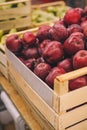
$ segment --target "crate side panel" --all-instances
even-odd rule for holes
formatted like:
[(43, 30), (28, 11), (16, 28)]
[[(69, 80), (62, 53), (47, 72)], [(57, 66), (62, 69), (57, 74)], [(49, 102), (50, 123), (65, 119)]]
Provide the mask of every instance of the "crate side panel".
[(80, 88), (71, 92), (65, 94), (61, 96), (60, 97), (60, 112), (68, 110), (71, 108), (78, 106), (87, 102), (87, 86)]
[(83, 105), (68, 112), (66, 112), (66, 113), (61, 115), (60, 118), (60, 128), (61, 130), (75, 124), (86, 119), (87, 119), (87, 104), (86, 104), (84, 105)]

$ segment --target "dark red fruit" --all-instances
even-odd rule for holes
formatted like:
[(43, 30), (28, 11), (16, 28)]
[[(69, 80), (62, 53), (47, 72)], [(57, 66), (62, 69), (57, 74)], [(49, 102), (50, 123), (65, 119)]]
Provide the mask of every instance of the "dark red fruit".
[(41, 26), (40, 26), (37, 32), (37, 38), (38, 38), (40, 42), (46, 39), (49, 39), (49, 31), (51, 27), (48, 25), (43, 25)]
[(83, 33), (81, 32), (75, 32), (70, 35), (73, 36), (74, 36), (79, 38), (85, 40), (85, 37)]
[(79, 77), (69, 81), (69, 89), (70, 91), (83, 87), (87, 85), (87, 81), (86, 76), (82, 76), (80, 77)]
[(21, 41), (18, 37), (18, 35), (17, 34), (13, 34), (13, 35), (8, 36), (6, 40), (6, 45), (8, 49), (14, 53), (18, 53), (21, 49), (22, 48)]
[(35, 74), (43, 80), (44, 80), (49, 73), (51, 69), (51, 66), (48, 64), (44, 63), (40, 63), (35, 67), (34, 72)]
[(43, 52), (43, 55), (42, 55), (46, 62), (50, 64), (52, 64), (56, 63), (62, 59), (64, 55), (63, 46), (60, 42), (56, 41), (52, 41), (48, 44), (47, 44)]
[(55, 67), (53, 68), (52, 68), (50, 72), (46, 78), (45, 81), (53, 90), (54, 83), (54, 79), (57, 77), (55, 76), (58, 76), (65, 73), (65, 70), (62, 68)]
[(39, 56), (39, 54), (37, 48), (34, 47), (32, 48), (23, 49), (22, 52), (23, 57), (27, 59), (30, 58), (38, 58)]
[(87, 50), (81, 50), (77, 52), (73, 57), (73, 67), (74, 69), (78, 69), (84, 67), (86, 67), (87, 65)]
[(29, 69), (33, 71), (35, 62), (35, 59), (33, 58), (32, 58), (25, 60), (24, 63)]
[(28, 31), (24, 33), (22, 38), (23, 42), (23, 46), (27, 46), (28, 47), (34, 45), (36, 41), (36, 37), (32, 32)]
[(78, 10), (73, 9), (75, 8), (70, 8), (72, 9), (69, 9), (66, 13), (64, 17), (64, 21), (66, 25), (77, 24), (79, 24), (80, 23), (81, 15)]
[(69, 39), (68, 37), (64, 43), (64, 49), (66, 53), (70, 55), (74, 55), (77, 51), (82, 50), (86, 47), (85, 46), (83, 39), (80, 38), (75, 36), (70, 36)]
[(73, 70), (72, 61), (70, 58), (67, 58), (63, 60), (59, 62), (58, 62), (57, 66), (64, 69), (66, 72), (69, 72)]
[(70, 35), (74, 32), (83, 32), (83, 31), (80, 25), (76, 24), (73, 24), (71, 25), (67, 28), (68, 32), (69, 36)]
[(42, 55), (44, 50), (47, 45), (47, 43), (48, 45), (51, 40), (47, 39), (45, 40), (43, 40), (40, 44), (38, 48), (40, 55)]
[(57, 23), (55, 23), (53, 27), (49, 30), (51, 39), (56, 41), (63, 42), (68, 36), (68, 32), (65, 26), (61, 24)]

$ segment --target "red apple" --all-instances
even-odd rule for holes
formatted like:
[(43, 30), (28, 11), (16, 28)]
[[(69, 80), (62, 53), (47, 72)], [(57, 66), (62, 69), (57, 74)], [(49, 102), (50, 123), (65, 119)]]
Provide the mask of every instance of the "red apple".
[(14, 53), (18, 53), (21, 49), (22, 48), (21, 41), (18, 36), (17, 34), (13, 34), (9, 36), (8, 36), (6, 40), (6, 45), (8, 49)]
[(79, 77), (69, 81), (69, 89), (70, 91), (83, 87), (87, 85), (87, 78), (86, 80), (87, 77), (86, 76), (82, 76), (80, 77)]
[(73, 68), (76, 69), (77, 69), (87, 66), (87, 50), (81, 50), (77, 52), (73, 57)]
[(57, 66), (64, 69), (66, 72), (69, 72), (73, 70), (72, 61), (70, 58), (67, 58), (57, 63)]
[(47, 44), (44, 50), (42, 55), (46, 62), (50, 64), (52, 64), (56, 63), (61, 60), (64, 56), (63, 46), (60, 42), (56, 41), (52, 41), (50, 42), (48, 43), (50, 44)]
[(44, 80), (49, 73), (51, 69), (51, 66), (49, 64), (45, 63), (40, 63), (35, 67), (34, 72), (35, 74), (43, 80)]
[(77, 51), (82, 50), (85, 48), (84, 40), (78, 37), (74, 36), (70, 36), (65, 40), (64, 45), (64, 51), (69, 55), (74, 55)]
[(81, 15), (78, 10), (74, 9), (75, 8), (70, 8), (66, 13), (64, 17), (64, 23), (67, 25), (75, 24), (79, 24), (81, 19)]
[(82, 16), (84, 16), (84, 9), (83, 9), (79, 7), (75, 7), (77, 8), (73, 8), (77, 11), (78, 11), (78, 13)]
[(39, 56), (39, 55), (38, 51), (36, 47), (31, 48), (23, 49), (21, 53), (22, 53), (22, 54), (25, 59), (34, 58), (38, 58)]
[(35, 59), (33, 58), (32, 58), (25, 60), (24, 63), (29, 69), (33, 71), (35, 62)]
[(35, 45), (36, 41), (36, 36), (34, 35), (35, 34), (29, 31), (28, 31), (24, 33), (22, 38), (23, 42), (23, 46), (26, 46), (27, 47)]
[(85, 37), (83, 33), (81, 32), (74, 32), (70, 35), (73, 36), (77, 37), (84, 40), (85, 40)]
[(67, 31), (68, 29), (68, 34), (70, 35), (74, 32), (83, 32), (83, 31), (80, 25), (76, 24), (71, 24), (73, 25), (68, 26)]
[(45, 24), (41, 26), (40, 26), (38, 30), (36, 36), (37, 34), (37, 38), (38, 38), (40, 42), (46, 39), (49, 39), (49, 31), (51, 27), (52, 26), (50, 26), (46, 24)]
[(40, 44), (38, 48), (38, 49), (41, 56), (47, 44), (50, 44), (48, 43), (52, 40), (47, 39), (45, 40), (43, 40)]
[(65, 26), (61, 24), (59, 24), (58, 22), (54, 24), (54, 25), (49, 31), (51, 39), (56, 41), (63, 42), (68, 36), (68, 32)]
[(58, 76), (65, 73), (65, 70), (63, 68), (55, 67), (53, 68), (52, 68), (50, 72), (46, 78), (45, 81), (49, 86), (50, 87), (53, 89), (54, 84), (54, 80), (56, 77), (57, 76)]

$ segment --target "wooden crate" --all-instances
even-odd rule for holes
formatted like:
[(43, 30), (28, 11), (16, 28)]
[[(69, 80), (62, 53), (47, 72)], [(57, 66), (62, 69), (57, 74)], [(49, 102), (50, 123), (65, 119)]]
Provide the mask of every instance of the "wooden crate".
[[(15, 87), (19, 93), (25, 100), (27, 103), (28, 105), (31, 101), (31, 105), (35, 107), (34, 108), (37, 113), (46, 124), (50, 124), (47, 126), (51, 126), (50, 129), (51, 130), (87, 130), (87, 86), (85, 86), (79, 89), (72, 91), (69, 92), (68, 84), (69, 80), (73, 79), (80, 76), (85, 75), (87, 74), (87, 67), (82, 68), (56, 77), (54, 84), (54, 90), (53, 90), (46, 84), (40, 79), (30, 70), (11, 52), (6, 48), (6, 53), (8, 64), (9, 79), (10, 81)], [(36, 27), (36, 30), (32, 30), (35, 34), (37, 30), (37, 28)]]
[[(31, 25), (31, 1), (29, 0), (20, 0), (22, 1), (18, 0), (15, 0), (13, 1), (0, 3), (0, 29), (6, 31), (11, 29), (12, 28), (18, 28), (16, 29), (28, 27)], [(21, 4), (18, 6), (16, 5)], [(12, 5), (13, 7), (13, 8), (11, 7)]]
[[(47, 16), (46, 15), (45, 13), (48, 7), (63, 7), (61, 6), (66, 7), (67, 11), (70, 7), (66, 5), (64, 1), (56, 1), (58, 2), (53, 2), (41, 4), (36, 5), (38, 4), (34, 5), (32, 5), (32, 11), (35, 10), (40, 9), (38, 10), (44, 11), (43, 14), (43, 15)], [(32, 26), (35, 27), (40, 26), (44, 24), (50, 23), (51, 21), (51, 23), (56, 21), (60, 18), (54, 15), (52, 16), (54, 16), (52, 20), (47, 20), (43, 22), (33, 22), (33, 18), (32, 21)], [(32, 12), (32, 14), (33, 14), (33, 13)], [(48, 16), (49, 16), (49, 15), (48, 14)]]

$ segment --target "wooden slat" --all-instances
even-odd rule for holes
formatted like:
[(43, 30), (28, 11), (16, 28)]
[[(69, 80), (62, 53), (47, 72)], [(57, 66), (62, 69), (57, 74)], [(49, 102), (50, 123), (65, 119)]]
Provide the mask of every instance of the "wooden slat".
[(84, 121), (79, 123), (78, 124), (71, 127), (65, 130), (87, 130), (87, 120)]
[(82, 104), (87, 103), (87, 86), (85, 87), (83, 87), (76, 90), (68, 93), (61, 96), (60, 97), (60, 112), (62, 112), (70, 109), (74, 107), (78, 106)]
[[(19, 18), (23, 16), (31, 16), (29, 15), (31, 10), (28, 3), (28, 5), (27, 5), (22, 7), (10, 8), (6, 10), (6, 9), (2, 11), (1, 9), (0, 12), (0, 20), (9, 20), (11, 18)], [(29, 8), (29, 9), (28, 10), (28, 8)]]
[[(13, 4), (18, 3), (20, 3), (20, 0), (11, 0), (13, 1), (5, 2), (0, 3), (0, 6), (5, 5)], [(21, 2), (31, 2), (31, 0), (21, 0)]]
[(31, 26), (30, 23), (31, 23), (30, 16), (27, 17), (18, 19), (16, 19), (11, 21), (11, 20), (6, 21), (2, 22), (0, 22), (0, 29), (4, 28), (2, 29), (5, 31), (6, 30), (10, 30), (12, 28), (17, 28), (30, 27)]
[(28, 29), (31, 25), (31, 0), (23, 0), (19, 1), (21, 0), (15, 0), (17, 1), (4, 2), (3, 4), (3, 1), (0, 5), (0, 7), (3, 6), (5, 7), (6, 5), (6, 7), (12, 4), (13, 4), (17, 3), (16, 4), (24, 2), (25, 4), (23, 6), (19, 7), (5, 9), (5, 8), (2, 10), (0, 10), (0, 29), (4, 30), (2, 31), (7, 31), (11, 29), (12, 28), (18, 28), (16, 29), (27, 27)]
[(44, 8), (45, 6), (45, 8), (49, 6), (63, 6), (64, 5), (65, 6), (66, 5), (64, 1), (56, 1), (58, 2), (53, 2), (42, 4), (36, 5), (32, 5), (32, 7), (33, 9), (38, 8)]
[(84, 75), (86, 75), (87, 73), (87, 67), (83, 67), (83, 68), (78, 69), (65, 74), (61, 75), (62, 76), (57, 76), (56, 79), (61, 82), (67, 81), (81, 76)]
[(82, 106), (74, 109), (73, 110), (61, 115), (59, 121), (60, 119), (59, 123), (60, 122), (59, 126), (60, 124), (59, 130), (62, 130), (72, 125), (74, 125), (74, 124), (79, 122), (85, 119), (87, 119), (87, 104), (86, 104)]

